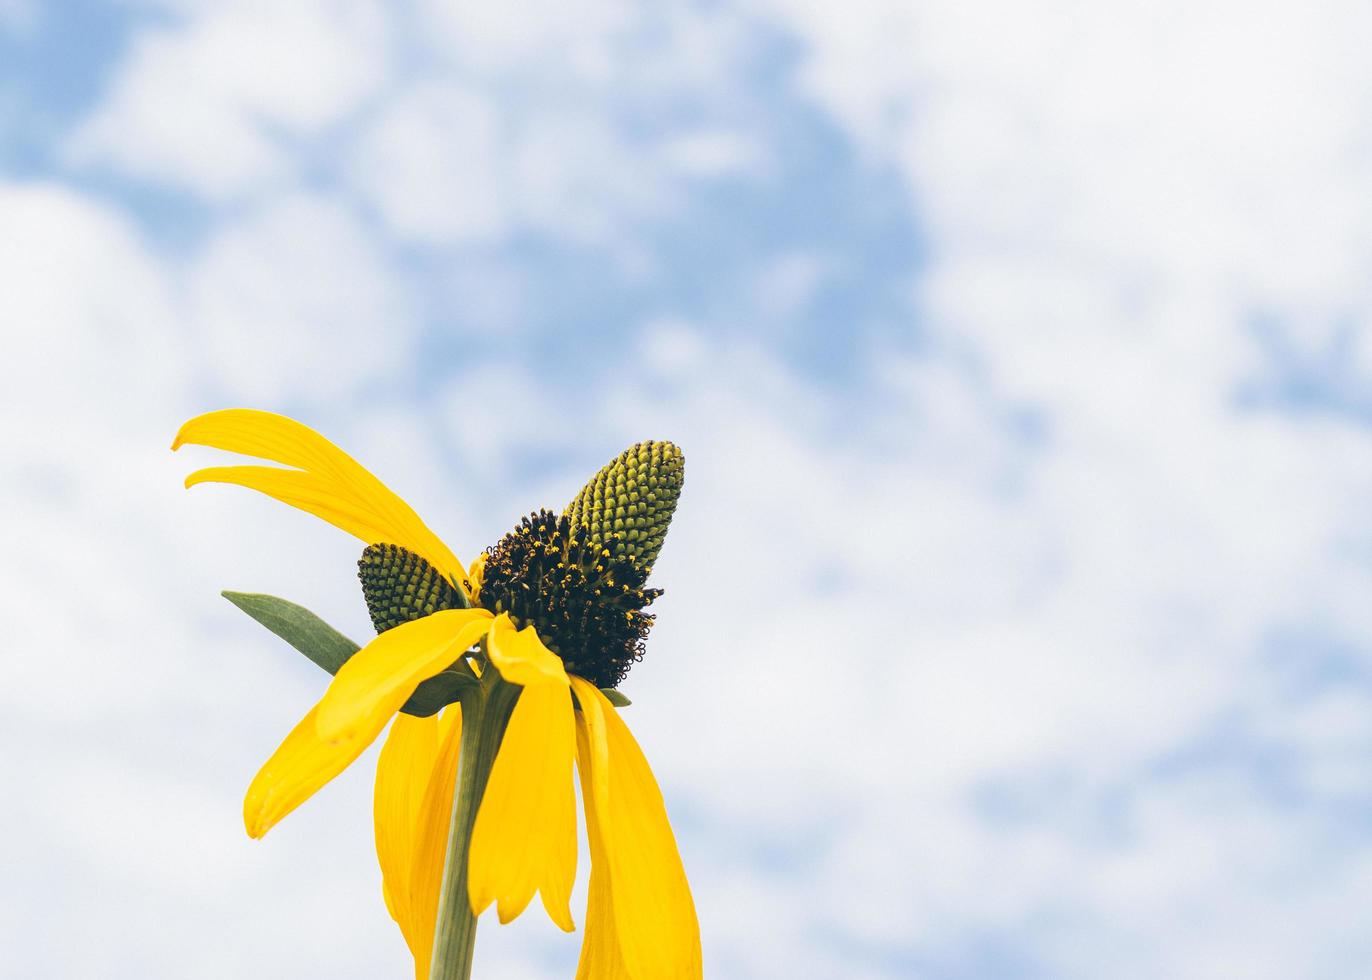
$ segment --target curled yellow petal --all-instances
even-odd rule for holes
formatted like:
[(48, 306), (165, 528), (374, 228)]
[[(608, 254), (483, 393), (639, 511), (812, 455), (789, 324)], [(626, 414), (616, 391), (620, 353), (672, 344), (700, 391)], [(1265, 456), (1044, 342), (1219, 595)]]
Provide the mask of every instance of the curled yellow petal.
[(477, 814), (469, 855), (469, 894), (473, 913), (479, 915), (495, 900), (500, 921), (505, 924), (522, 913), (537, 890), (551, 919), (566, 932), (575, 929), (568, 904), (575, 875), (577, 849), (575, 799), (571, 768), (576, 745), (572, 703), (567, 685), (545, 684), (524, 686), (509, 720)]
[(392, 542), (424, 557), (458, 587), (463, 587), (467, 569), (406, 503), (341, 449), (303, 424), (274, 413), (245, 409), (230, 409), (203, 414), (184, 423), (170, 447), (174, 450), (185, 444), (202, 445), (275, 462), (295, 469), (287, 470), (258, 466), (214, 467), (195, 472), (185, 481), (188, 487), (205, 482), (224, 482), (249, 487), (317, 516), (369, 543)]
[[(578, 715), (578, 763), (592, 841), (593, 879), (587, 914), (588, 928), (578, 978), (624, 975), (637, 980), (699, 980), (702, 974), (699, 928), (694, 906), (659, 787), (632, 734), (602, 693), (583, 679), (573, 676), (570, 680), (581, 709)], [(602, 869), (608, 872), (596, 889), (596, 873)]]
[(462, 725), (460, 705), (453, 704), (444, 709), (440, 726), (440, 748), (428, 780), (414, 833), (409, 890), (409, 902), (416, 980), (425, 980), (428, 976), (453, 806), (453, 800), (460, 754)]
[(354, 761), (376, 737), (390, 715), (384, 714), (363, 720), (353, 737), (331, 742), (323, 739), (317, 734), (317, 705), (295, 727), (259, 771), (251, 783), (244, 800), (244, 821), (248, 835), (254, 839), (262, 837), (268, 830)]
[(480, 590), (484, 579), (484, 567), (487, 555), (483, 551), (472, 561), (468, 571), (468, 579), (471, 591), (471, 598), (474, 604), (479, 601)]
[(417, 957), (423, 942), (413, 925), (410, 901), (411, 873), (422, 803), (440, 748), (439, 716), (419, 717), (397, 714), (378, 758), (374, 797), (375, 842), (387, 908), (398, 925), (413, 955)]
[(567, 687), (567, 675), (560, 658), (544, 645), (532, 626), (517, 631), (508, 614), (502, 612), (492, 621), (488, 637), (487, 650), (490, 660), (499, 670), (502, 677), (508, 682), (525, 686), (552, 683), (563, 689)]
[(320, 736), (325, 739), (351, 738), (360, 724), (379, 711), (392, 714), (399, 710), (421, 682), (448, 667), (485, 632), (490, 620), (489, 611), (478, 609), (443, 610), (383, 632), (351, 657), (339, 670), (319, 704), (317, 719)]

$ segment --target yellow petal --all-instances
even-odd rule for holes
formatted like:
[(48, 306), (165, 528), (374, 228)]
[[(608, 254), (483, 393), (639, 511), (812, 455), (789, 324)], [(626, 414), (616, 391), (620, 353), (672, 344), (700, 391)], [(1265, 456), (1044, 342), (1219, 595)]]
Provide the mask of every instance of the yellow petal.
[[(606, 807), (605, 802), (598, 808), (592, 801), (597, 791), (592, 785), (592, 771), (608, 774), (607, 766), (596, 769), (588, 760), (593, 756), (585, 725), (579, 716), (577, 728), (578, 769), (586, 814), (591, 866), (584, 934), (576, 978), (580, 980), (632, 980), (623, 963), (615, 924), (609, 867), (597, 812)], [(604, 750), (604, 739), (599, 746)]]
[(472, 561), (468, 571), (468, 579), (470, 586), (470, 592), (473, 603), (478, 602), (481, 586), (484, 579), (484, 567), (487, 553), (482, 552)]
[(478, 915), (496, 900), (500, 922), (507, 923), (522, 913), (537, 890), (551, 919), (566, 932), (574, 929), (569, 903), (576, 865), (576, 813), (571, 767), (575, 749), (575, 730), (571, 698), (566, 685), (542, 683), (523, 688), (505, 731), (476, 819), (469, 856), (469, 895), (474, 914)]
[(258, 465), (239, 465), (202, 468), (192, 473), (184, 480), (187, 488), (204, 483), (221, 483), (237, 485), (256, 490), (287, 504), (312, 514), (368, 543), (391, 541), (395, 531), (376, 512), (339, 493), (329, 480), (311, 472)]
[(394, 714), (413, 693), (418, 684), (448, 667), (485, 632), (490, 620), (489, 611), (478, 609), (443, 610), (383, 632), (355, 654), (340, 668), (319, 704), (317, 716), (320, 736), (325, 739), (351, 738), (363, 722), (377, 713)]
[(442, 879), (445, 863), (461, 744), (461, 705), (453, 704), (444, 709), (440, 731), (440, 748), (426, 787), (413, 842), (409, 899), (416, 980), (426, 980), (429, 972)]
[(543, 644), (532, 626), (517, 631), (508, 613), (500, 613), (492, 622), (488, 636), (487, 650), (490, 660), (499, 670), (502, 677), (508, 682), (525, 686), (552, 683), (564, 690), (568, 684), (567, 675), (560, 658)]
[[(596, 944), (583, 952), (583, 967), (589, 960), (597, 971), (577, 975), (597, 978), (618, 969), (635, 980), (700, 980), (702, 969), (698, 923), (688, 884), (656, 780), (630, 731), (602, 693), (583, 679), (573, 676), (570, 680), (580, 705), (578, 755), (589, 827), (593, 827), (593, 863), (597, 852), (595, 838), (599, 838), (600, 863), (607, 869), (609, 910), (587, 907), (587, 942)], [(619, 965), (611, 969), (610, 943), (617, 943)], [(590, 899), (598, 897), (593, 886)]]
[(294, 728), (253, 779), (244, 801), (245, 826), (249, 837), (260, 838), (273, 826), (354, 761), (376, 737), (389, 716), (380, 715), (360, 726), (355, 737), (332, 742), (323, 740), (317, 733), (317, 705)]
[(374, 797), (374, 823), (377, 854), (382, 873), (383, 891), (388, 909), (400, 928), (413, 955), (420, 955), (410, 908), (411, 865), (423, 799), (440, 747), (439, 715), (422, 718), (398, 713), (378, 758)]
[(466, 577), (465, 567), (405, 502), (337, 446), (297, 421), (272, 413), (245, 409), (232, 409), (207, 413), (187, 421), (174, 438), (173, 451), (185, 444), (203, 445), (279, 463), (305, 473), (255, 466), (209, 468), (192, 474), (186, 482), (187, 487), (204, 482), (227, 482), (249, 487), (318, 516), (369, 543), (387, 542), (397, 544), (424, 557), (460, 588)]

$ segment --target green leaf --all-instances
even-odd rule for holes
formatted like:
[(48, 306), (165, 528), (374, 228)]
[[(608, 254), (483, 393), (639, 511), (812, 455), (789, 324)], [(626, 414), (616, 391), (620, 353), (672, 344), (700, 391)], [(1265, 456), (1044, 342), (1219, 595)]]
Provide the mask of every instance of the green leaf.
[(333, 674), (359, 649), (358, 645), (334, 629), (313, 613), (301, 606), (270, 595), (222, 591), (222, 595), (247, 614), (289, 644), (327, 672)]
[[(223, 591), (222, 595), (254, 619), (329, 673), (334, 674), (359, 649), (358, 645), (334, 629), (309, 610), (283, 599), (268, 595)], [(461, 688), (478, 682), (463, 661), (459, 661), (439, 674), (422, 682), (400, 711), (422, 717), (431, 715), (457, 700)]]
[(601, 692), (615, 707), (624, 707), (632, 704), (631, 700), (621, 692), (616, 689), (610, 688), (600, 688)]

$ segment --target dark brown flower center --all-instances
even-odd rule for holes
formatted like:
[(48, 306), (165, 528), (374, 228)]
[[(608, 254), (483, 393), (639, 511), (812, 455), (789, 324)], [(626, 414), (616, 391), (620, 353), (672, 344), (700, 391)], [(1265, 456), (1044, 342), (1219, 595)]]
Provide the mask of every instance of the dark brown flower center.
[(561, 657), (567, 670), (605, 689), (620, 684), (632, 663), (642, 659), (645, 641), (655, 617), (643, 611), (662, 591), (643, 587), (647, 572), (631, 557), (614, 557), (609, 547), (596, 546), (587, 534), (573, 531), (569, 518), (544, 510), (525, 518), (486, 554), (479, 604), (495, 613), (508, 612), (519, 627), (534, 626), (545, 645)]

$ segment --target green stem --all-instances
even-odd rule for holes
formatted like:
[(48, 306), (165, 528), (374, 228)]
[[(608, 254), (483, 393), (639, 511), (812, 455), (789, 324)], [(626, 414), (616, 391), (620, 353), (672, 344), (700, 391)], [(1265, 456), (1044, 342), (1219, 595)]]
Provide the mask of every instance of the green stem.
[(429, 980), (470, 980), (477, 924), (468, 899), (468, 854), (477, 811), (510, 713), (521, 689), (503, 681), (494, 666), (488, 666), (481, 683), (463, 686), (460, 699), (462, 718), (461, 745), (445, 862), (440, 892)]

